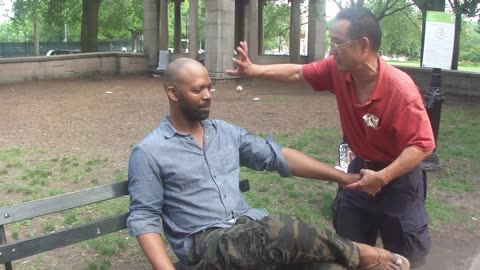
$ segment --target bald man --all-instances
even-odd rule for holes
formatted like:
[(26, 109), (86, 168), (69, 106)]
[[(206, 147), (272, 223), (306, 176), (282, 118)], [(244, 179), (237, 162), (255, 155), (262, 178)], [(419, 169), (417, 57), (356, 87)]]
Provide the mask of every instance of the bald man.
[(354, 269), (375, 266), (367, 269), (409, 269), (409, 262), (404, 258), (382, 249), (378, 249), (344, 239), (315, 225), (308, 225), (292, 217), (274, 215), (270, 216), (265, 209), (256, 209), (249, 206), (239, 189), (240, 165), (256, 170), (276, 171), (283, 177), (295, 176), (332, 181), (344, 184), (349, 184), (359, 180), (360, 175), (341, 172), (298, 151), (280, 146), (271, 138), (263, 139), (252, 135), (242, 128), (220, 120), (207, 120), (212, 100), (212, 83), (207, 71), (200, 63), (190, 59), (180, 58), (169, 64), (164, 77), (164, 85), (170, 106), (170, 115), (165, 117), (161, 125), (150, 133), (134, 148), (129, 161), (129, 188), (131, 199), (129, 216), (127, 222), (129, 232), (136, 237), (143, 251), (154, 269), (174, 269), (161, 237), (162, 227), (166, 237), (172, 246), (184, 269)]

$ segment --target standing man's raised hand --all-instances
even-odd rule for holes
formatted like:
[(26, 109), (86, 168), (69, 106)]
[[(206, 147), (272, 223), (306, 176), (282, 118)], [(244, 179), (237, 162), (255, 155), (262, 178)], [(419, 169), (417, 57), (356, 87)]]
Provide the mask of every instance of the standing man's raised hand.
[(248, 46), (246, 41), (241, 41), (239, 45), (236, 50), (236, 51), (239, 56), (240, 57), (234, 58), (232, 60), (234, 64), (235, 64), (237, 68), (233, 70), (228, 70), (225, 72), (229, 75), (236, 76), (254, 76), (255, 74), (254, 65), (251, 61), (248, 55)]

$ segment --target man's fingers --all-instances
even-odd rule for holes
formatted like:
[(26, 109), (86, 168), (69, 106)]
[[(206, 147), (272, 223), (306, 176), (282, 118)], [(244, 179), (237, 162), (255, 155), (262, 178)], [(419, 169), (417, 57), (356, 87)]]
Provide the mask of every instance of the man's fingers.
[(248, 54), (248, 46), (246, 41), (242, 41), (241, 43), (240, 41), (240, 45), (244, 51)]
[(358, 181), (358, 182), (353, 183), (346, 186), (347, 188), (354, 189), (360, 189), (364, 186), (363, 185), (362, 181)]
[(236, 70), (228, 70), (225, 72), (229, 75), (231, 75), (235, 76), (239, 74), (238, 69), (234, 69)]
[(248, 56), (247, 52), (242, 48), (241, 47), (237, 48), (237, 53), (239, 54), (243, 61), (244, 60), (248, 57)]

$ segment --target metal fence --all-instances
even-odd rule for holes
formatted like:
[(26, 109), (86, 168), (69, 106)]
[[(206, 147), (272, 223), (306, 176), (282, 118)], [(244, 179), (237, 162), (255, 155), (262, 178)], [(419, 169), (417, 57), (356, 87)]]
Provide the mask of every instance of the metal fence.
[[(33, 38), (24, 38), (22, 42), (17, 39), (0, 37), (0, 58), (35, 56)], [(124, 38), (122, 39), (115, 39), (107, 41), (98, 41), (98, 51), (100, 52), (109, 51), (132, 52), (132, 38)], [(40, 42), (40, 56), (45, 56), (49, 50), (80, 50), (80, 41), (71, 41), (67, 42), (59, 41), (46, 41), (44, 42)], [(143, 40), (138, 39), (136, 52), (139, 53), (143, 52)]]

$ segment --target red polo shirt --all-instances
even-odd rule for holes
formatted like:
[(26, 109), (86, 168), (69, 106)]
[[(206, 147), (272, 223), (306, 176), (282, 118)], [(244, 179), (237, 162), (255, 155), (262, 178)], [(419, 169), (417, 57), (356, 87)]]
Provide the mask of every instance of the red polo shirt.
[[(350, 73), (338, 71), (333, 55), (323, 60), (303, 65), (303, 75), (306, 81), (312, 86), (315, 91), (329, 91), (336, 95), (337, 102), (343, 133), (352, 150), (363, 159), (381, 162), (393, 162), (407, 146), (413, 146), (425, 152), (436, 148), (432, 129), (419, 89), (407, 74), (394, 67), (389, 65), (379, 57), (379, 79), (370, 97), (364, 104), (360, 104), (354, 89), (354, 82)], [(373, 114), (379, 118), (377, 127), (371, 127), (367, 125), (363, 118), (365, 114)]]

